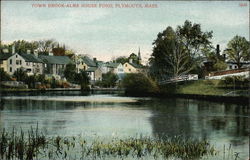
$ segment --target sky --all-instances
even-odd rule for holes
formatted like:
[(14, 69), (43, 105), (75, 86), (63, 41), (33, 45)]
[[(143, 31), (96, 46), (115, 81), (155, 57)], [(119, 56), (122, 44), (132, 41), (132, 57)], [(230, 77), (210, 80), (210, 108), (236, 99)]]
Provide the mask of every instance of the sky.
[[(176, 2), (172, 1), (1, 1), (1, 41), (4, 43), (9, 43), (15, 40), (25, 40), (29, 41), (49, 39), (53, 39), (73, 50), (78, 54), (87, 54), (100, 60), (108, 61), (116, 57), (129, 55), (133, 52), (138, 53), (139, 46), (144, 63), (150, 56), (153, 48), (152, 43), (156, 38), (158, 33), (161, 32), (169, 26), (175, 28), (179, 25), (183, 25), (185, 20), (189, 20), (193, 23), (197, 23), (201, 24), (202, 31), (213, 31), (213, 36), (212, 41), (213, 45), (220, 44), (221, 49), (225, 49), (227, 43), (236, 35), (245, 36), (249, 41), (249, 1), (243, 1), (180, 1)], [(116, 8), (117, 4), (139, 4), (144, 8)], [(52, 4), (63, 5), (72, 4), (78, 4), (80, 7), (47, 7)], [(85, 4), (95, 4), (97, 8), (88, 8)], [(146, 8), (145, 4), (153, 4), (157, 8)], [(103, 8), (104, 4), (106, 6), (111, 4), (114, 8)], [(41, 3), (44, 7), (36, 7)], [(84, 3), (86, 7), (81, 7)]]

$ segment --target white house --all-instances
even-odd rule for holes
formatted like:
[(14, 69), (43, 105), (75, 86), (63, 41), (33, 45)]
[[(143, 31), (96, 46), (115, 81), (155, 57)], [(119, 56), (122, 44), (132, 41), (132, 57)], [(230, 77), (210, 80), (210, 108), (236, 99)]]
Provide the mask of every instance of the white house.
[(123, 79), (124, 75), (124, 68), (122, 64), (120, 63), (116, 63), (111, 62), (107, 63), (108, 72), (111, 72), (118, 75), (119, 80)]
[(21, 53), (23, 54), (16, 53), (15, 53), (14, 49), (13, 52), (11, 56), (7, 59), (7, 69), (8, 67), (7, 73), (11, 75), (13, 75), (16, 70), (21, 69), (25, 71), (28, 75), (41, 74), (43, 73), (43, 64), (42, 60), (35, 55), (29, 53), (31, 52), (27, 51), (27, 53)]

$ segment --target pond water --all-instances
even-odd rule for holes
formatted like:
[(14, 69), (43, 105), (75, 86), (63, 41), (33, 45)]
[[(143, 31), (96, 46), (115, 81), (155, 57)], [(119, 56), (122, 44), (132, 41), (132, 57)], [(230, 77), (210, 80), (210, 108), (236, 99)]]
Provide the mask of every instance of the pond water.
[(3, 94), (1, 96), (4, 102), (3, 108), (0, 112), (0, 129), (12, 130), (14, 126), (17, 129), (29, 130), (31, 126), (36, 127), (37, 122), (40, 129), (49, 136), (54, 136), (58, 135), (67, 136), (71, 136), (82, 135), (89, 138), (98, 137), (106, 139), (114, 137), (122, 138), (140, 136), (140, 135), (151, 136), (168, 135), (170, 136), (181, 135), (194, 138), (205, 138), (221, 152), (223, 152), (224, 145), (226, 149), (232, 147), (233, 151), (239, 153), (239, 159), (246, 160), (249, 156), (249, 114), (250, 110), (249, 106), (202, 101), (186, 99), (167, 99), (128, 97), (120, 96), (115, 93), (100, 93), (88, 94), (75, 91), (60, 92), (35, 93)]

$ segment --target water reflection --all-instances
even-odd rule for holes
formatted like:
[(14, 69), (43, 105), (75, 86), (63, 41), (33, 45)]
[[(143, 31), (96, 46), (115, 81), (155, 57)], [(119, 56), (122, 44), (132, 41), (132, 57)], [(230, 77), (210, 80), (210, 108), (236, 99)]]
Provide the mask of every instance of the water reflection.
[[(49, 93), (43, 93), (30, 96), (29, 94), (25, 95), (21, 94), (17, 96), (9, 95), (5, 95), (5, 101), (4, 108), (0, 113), (0, 128), (6, 128), (11, 130), (13, 126), (19, 128), (28, 129), (31, 125), (35, 126), (37, 122), (44, 132), (49, 135), (74, 135), (83, 134), (87, 136), (97, 135), (107, 138), (114, 136), (120, 137), (133, 136), (140, 134), (155, 136), (166, 134), (170, 136), (181, 135), (189, 137), (195, 137), (206, 138), (221, 148), (225, 145), (233, 145), (235, 150), (240, 152), (243, 157), (248, 157), (249, 141), (248, 136), (250, 131), (249, 128), (249, 114), (250, 110), (248, 106), (229, 104), (183, 99), (152, 99), (148, 100), (136, 98), (137, 102), (129, 101), (124, 101), (124, 99), (132, 99), (128, 97), (120, 97), (116, 95), (94, 93), (94, 98), (98, 101), (75, 101), (83, 96), (85, 100), (93, 96), (79, 92), (51, 92)], [(115, 102), (99, 101), (106, 98), (114, 100)], [(57, 101), (48, 100), (47, 97), (57, 98)], [(65, 97), (72, 100), (65, 101)], [(36, 100), (36, 98), (44, 98), (44, 99)]]

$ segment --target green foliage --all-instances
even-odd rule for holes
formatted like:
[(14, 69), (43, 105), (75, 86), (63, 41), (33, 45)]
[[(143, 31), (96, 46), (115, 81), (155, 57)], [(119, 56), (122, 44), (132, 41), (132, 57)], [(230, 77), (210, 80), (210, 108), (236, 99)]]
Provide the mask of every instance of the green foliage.
[(98, 137), (93, 137), (92, 141), (85, 137), (79, 136), (54, 136), (50, 137), (39, 130), (37, 125), (36, 129), (32, 128), (26, 132), (21, 131), (17, 132), (15, 128), (10, 132), (4, 128), (0, 130), (0, 158), (6, 160), (11, 160), (16, 159), (20, 160), (47, 159), (68, 159), (72, 160), (87, 159), (181, 159), (185, 160), (194, 159), (202, 159), (204, 157), (216, 155), (217, 152), (213, 146), (205, 139), (201, 140), (196, 138), (187, 138), (183, 136), (171, 136), (163, 135), (152, 137), (148, 136), (132, 137), (124, 138), (120, 139), (116, 137), (113, 137), (109, 140)]
[(127, 62), (128, 62), (128, 58), (125, 57), (125, 56), (121, 56), (117, 58), (114, 60), (114, 62), (123, 64)]
[(102, 81), (100, 82), (99, 83), (100, 86), (105, 87), (112, 87), (116, 86), (116, 84), (118, 80), (118, 76), (115, 74), (111, 72), (109, 72), (107, 73), (102, 75)]
[(178, 83), (176, 90), (176, 93), (179, 94), (188, 94), (205, 95), (222, 95), (228, 92), (229, 91), (224, 89), (218, 88), (218, 84), (219, 80), (197, 80), (199, 81), (194, 81), (182, 82)]
[(245, 39), (247, 38), (236, 35), (233, 39), (229, 41), (227, 45), (227, 49), (226, 54), (228, 54), (229, 58), (235, 62), (237, 63), (238, 68), (242, 68), (241, 61), (246, 60), (244, 61), (250, 60), (249, 51), (250, 53), (250, 42)]
[(24, 81), (28, 86), (30, 88), (35, 88), (36, 78), (36, 76), (34, 75), (30, 75), (32, 76), (27, 76), (25, 80)]
[(219, 81), (219, 85), (220, 87), (235, 88), (248, 88), (249, 86), (249, 82), (250, 84), (249, 78), (245, 78), (244, 76), (228, 76), (226, 77), (225, 77)]
[(169, 26), (162, 32), (157, 35), (157, 39), (153, 43), (154, 47), (153, 52), (150, 59), (150, 71), (151, 75), (152, 75), (158, 79), (164, 78), (181, 75), (181, 74), (185, 74), (195, 69), (196, 65), (201, 61), (200, 57), (202, 49), (211, 47), (210, 44), (211, 44), (210, 40), (212, 37), (212, 32), (202, 32), (201, 29), (200, 24), (193, 24), (189, 21), (185, 21), (184, 26), (178, 26), (176, 30)]
[(0, 81), (7, 81), (11, 80), (11, 78), (9, 74), (2, 69), (4, 68), (0, 68)]
[(22, 69), (18, 69), (14, 72), (13, 77), (16, 78), (17, 81), (23, 81), (24, 82), (27, 78), (28, 76), (26, 72), (21, 68)]
[(74, 64), (68, 63), (70, 64), (67, 64), (65, 69), (64, 72), (64, 76), (66, 77), (67, 81), (72, 82), (76, 81), (75, 80), (76, 70), (76, 66)]
[(122, 82), (122, 85), (125, 89), (126, 93), (131, 94), (139, 94), (137, 95), (151, 94), (158, 93), (159, 89), (155, 82), (149, 77), (141, 73), (130, 73), (132, 74), (127, 74), (124, 78)]
[(227, 64), (223, 61), (219, 60), (217, 60), (215, 64), (213, 66), (213, 71), (218, 71), (225, 70), (227, 68)]
[(88, 75), (85, 71), (81, 71), (81, 72), (76, 74), (75, 77), (76, 84), (77, 83), (81, 85), (81, 89), (84, 90), (90, 90), (89, 86), (90, 82), (89, 83), (90, 79)]
[(138, 64), (139, 64), (139, 60), (137, 55), (134, 53), (130, 54), (130, 55), (127, 60), (128, 63), (129, 59), (132, 59), (133, 61), (133, 63)]
[(45, 78), (45, 75), (44, 74), (40, 74), (35, 77), (35, 78), (37, 82), (41, 82), (41, 84), (45, 84), (47, 82)]

